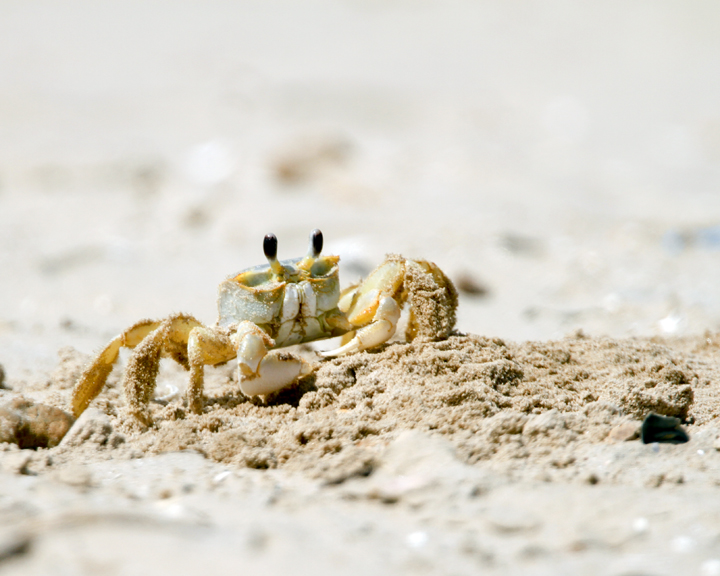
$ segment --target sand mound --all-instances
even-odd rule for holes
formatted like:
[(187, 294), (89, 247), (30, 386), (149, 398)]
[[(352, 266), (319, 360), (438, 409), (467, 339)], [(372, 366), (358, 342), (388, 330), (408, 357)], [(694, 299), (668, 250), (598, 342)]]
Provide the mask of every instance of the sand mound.
[[(155, 426), (144, 432), (131, 431), (125, 424), (116, 373), (95, 405), (110, 416), (114, 429), (125, 434), (127, 442), (112, 442), (112, 448), (133, 456), (180, 450), (196, 450), (213, 460), (242, 467), (261, 468), (285, 467), (333, 482), (373, 472), (379, 453), (403, 431), (413, 429), (443, 435), (454, 447), (460, 459), (470, 464), (483, 460), (507, 461), (551, 459), (557, 465), (570, 465), (579, 446), (634, 438), (640, 420), (651, 411), (680, 418), (687, 423), (703, 424), (717, 415), (712, 393), (718, 366), (708, 361), (718, 344), (708, 337), (683, 342), (601, 339), (579, 336), (556, 342), (515, 344), (473, 335), (455, 335), (441, 342), (419, 341), (391, 344), (376, 352), (365, 352), (318, 363), (316, 372), (294, 387), (266, 399), (246, 398), (239, 392), (231, 365), (207, 370), (209, 386), (205, 412), (197, 417), (184, 409), (181, 399), (151, 403)], [(75, 374), (72, 355), (65, 351), (55, 375)], [(181, 389), (187, 376), (178, 370), (169, 377)]]

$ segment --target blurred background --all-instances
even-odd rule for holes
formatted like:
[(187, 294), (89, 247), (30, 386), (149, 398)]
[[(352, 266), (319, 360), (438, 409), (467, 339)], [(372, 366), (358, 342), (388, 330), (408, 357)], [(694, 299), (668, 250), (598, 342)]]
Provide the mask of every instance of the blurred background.
[(1, 0), (0, 5), (0, 362), (13, 371), (53, 366), (60, 346), (71, 345), (89, 353), (136, 320), (182, 310), (214, 323), (216, 285), (228, 274), (264, 261), (261, 238), (270, 230), (278, 236), (280, 259), (304, 255), (311, 228), (323, 229), (327, 250), (342, 256), (341, 277), (346, 284), (369, 272), (389, 251), (434, 260), (461, 288), (459, 329), (516, 340), (560, 338), (579, 329), (590, 335), (674, 335), (720, 329), (720, 5), (715, 1), (594, 1), (316, 0), (55, 2)]

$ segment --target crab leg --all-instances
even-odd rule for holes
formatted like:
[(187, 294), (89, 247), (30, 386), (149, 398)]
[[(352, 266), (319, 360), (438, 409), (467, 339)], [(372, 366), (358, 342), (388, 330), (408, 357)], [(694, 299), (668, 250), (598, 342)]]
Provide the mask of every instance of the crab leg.
[(351, 340), (342, 346), (334, 350), (319, 353), (326, 357), (334, 357), (371, 348), (387, 341), (394, 335), (401, 312), (397, 302), (391, 296), (385, 296), (380, 299), (378, 306), (372, 321), (369, 325), (359, 329)]
[(148, 422), (147, 406), (154, 390), (161, 356), (170, 356), (190, 371), (190, 384), (186, 393), (190, 409), (196, 413), (201, 411), (204, 374), (204, 365), (223, 362), (235, 357), (235, 348), (227, 335), (222, 331), (205, 327), (191, 316), (178, 314), (162, 321), (144, 320), (134, 325), (112, 340), (85, 370), (73, 390), (72, 405), (75, 416), (79, 416), (102, 389), (122, 346), (135, 349), (129, 359), (123, 381), (129, 412), (141, 421)]
[(90, 365), (86, 367), (75, 386), (72, 395), (72, 410), (75, 417), (79, 417), (89, 404), (101, 391), (118, 357), (119, 350), (122, 346), (133, 348), (139, 344), (146, 336), (160, 325), (161, 321), (142, 320), (129, 328), (111, 340)]
[(188, 360), (188, 343), (191, 331), (203, 325), (189, 315), (177, 314), (163, 321), (138, 344), (129, 359), (122, 382), (130, 414), (142, 422), (149, 423), (150, 418), (147, 409), (150, 400), (156, 385), (156, 379), (159, 369), (160, 358), (164, 353), (169, 355), (186, 368), (191, 368), (191, 380), (197, 370), (197, 365), (191, 365)]
[(190, 331), (187, 345), (190, 373), (190, 381), (186, 393), (187, 400), (190, 411), (197, 414), (202, 413), (204, 383), (204, 366), (225, 362), (235, 357), (236, 351), (232, 341), (228, 335), (223, 331), (198, 325)]
[(248, 396), (261, 395), (266, 395), (286, 387), (299, 378), (308, 374), (311, 370), (311, 366), (303, 359), (291, 353), (267, 350), (274, 345), (274, 341), (261, 329), (255, 324), (245, 321), (240, 324), (236, 333), (232, 338), (237, 348), (238, 378), (241, 391)]

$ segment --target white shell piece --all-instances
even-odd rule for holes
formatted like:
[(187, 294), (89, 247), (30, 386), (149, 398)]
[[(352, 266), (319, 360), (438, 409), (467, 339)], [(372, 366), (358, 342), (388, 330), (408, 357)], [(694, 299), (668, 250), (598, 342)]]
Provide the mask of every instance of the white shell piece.
[(317, 313), (317, 305), (315, 293), (312, 286), (309, 282), (301, 282), (299, 286), (301, 291), (301, 298), (302, 302), (301, 307), (302, 316), (305, 318), (315, 318)]
[(285, 290), (283, 304), (280, 320), (283, 323), (298, 316), (300, 309), (300, 298), (297, 286), (293, 284), (287, 284)]

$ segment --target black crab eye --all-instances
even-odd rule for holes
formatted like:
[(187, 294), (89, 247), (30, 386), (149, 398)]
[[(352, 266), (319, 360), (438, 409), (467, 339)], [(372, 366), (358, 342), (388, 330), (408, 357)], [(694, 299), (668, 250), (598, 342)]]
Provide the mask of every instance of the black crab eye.
[(275, 260), (277, 256), (278, 241), (274, 234), (270, 233), (264, 237), (263, 246), (263, 250), (265, 255), (268, 260)]
[(315, 257), (319, 256), (322, 250), (323, 246), (323, 233), (318, 229), (316, 229), (311, 232), (311, 242), (313, 254), (314, 258)]

